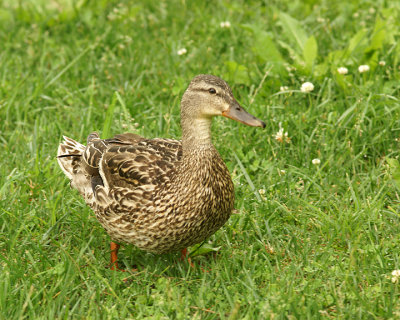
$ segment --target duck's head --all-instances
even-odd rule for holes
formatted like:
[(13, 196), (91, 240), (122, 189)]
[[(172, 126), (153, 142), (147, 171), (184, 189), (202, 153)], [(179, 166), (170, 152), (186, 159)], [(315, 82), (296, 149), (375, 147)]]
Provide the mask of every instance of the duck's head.
[(198, 75), (190, 83), (182, 98), (181, 116), (183, 121), (186, 119), (201, 120), (206, 119), (210, 120), (214, 116), (223, 116), (240, 122), (250, 126), (265, 128), (265, 123), (261, 120), (253, 116), (241, 107), (234, 97), (231, 89), (227, 83), (218, 77), (211, 75)]

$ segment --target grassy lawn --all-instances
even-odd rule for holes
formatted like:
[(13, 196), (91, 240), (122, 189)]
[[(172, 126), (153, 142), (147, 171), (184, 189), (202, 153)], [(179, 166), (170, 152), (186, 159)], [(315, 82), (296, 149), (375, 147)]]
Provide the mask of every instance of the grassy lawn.
[[(398, 161), (400, 138), (400, 3), (396, 1), (326, 1), (322, 0), (294, 1), (112, 1), (104, 0), (12, 1), (2, 0), (0, 9), (0, 319), (126, 319), (398, 319), (400, 315), (400, 281), (391, 272), (400, 268), (400, 166)], [(215, 119), (213, 127), (214, 142), (232, 174), (236, 191), (236, 214), (206, 243), (219, 251), (192, 257), (195, 269), (178, 259), (179, 254), (157, 255), (142, 252), (131, 245), (122, 247), (120, 257), (127, 267), (137, 265), (138, 273), (113, 272), (109, 268), (109, 237), (75, 190), (71, 190), (55, 159), (58, 144), (64, 134), (84, 143), (88, 133), (97, 130), (104, 137), (127, 131), (150, 137), (180, 138), (179, 111), (180, 97), (193, 76), (203, 73), (215, 74), (229, 82), (236, 97), (247, 110), (267, 123), (266, 129), (248, 127), (224, 118)], [(304, 82), (311, 82), (314, 87), (309, 93), (299, 90)]]

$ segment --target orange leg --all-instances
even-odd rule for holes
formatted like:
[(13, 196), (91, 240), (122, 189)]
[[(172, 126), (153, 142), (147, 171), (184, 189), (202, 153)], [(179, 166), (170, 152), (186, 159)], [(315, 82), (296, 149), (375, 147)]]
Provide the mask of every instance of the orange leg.
[(120, 248), (120, 245), (114, 242), (111, 242), (110, 246), (111, 252), (111, 270), (115, 270), (124, 271), (118, 267), (117, 257), (119, 248)]
[(185, 248), (181, 250), (181, 256), (180, 260), (183, 261), (187, 259), (188, 262), (193, 269), (195, 267), (193, 263), (191, 261), (190, 257), (188, 257), (188, 252), (187, 248)]
[(187, 255), (188, 255), (188, 251), (187, 248), (185, 248), (181, 250), (181, 256), (180, 260), (183, 261), (185, 260)]

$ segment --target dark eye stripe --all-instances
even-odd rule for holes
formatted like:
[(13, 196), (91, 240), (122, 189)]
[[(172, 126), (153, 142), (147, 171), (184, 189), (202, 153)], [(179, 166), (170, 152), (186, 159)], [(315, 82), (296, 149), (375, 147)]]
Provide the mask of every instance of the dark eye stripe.
[[(209, 89), (205, 89), (195, 88), (197, 89), (192, 89), (192, 91), (203, 92), (209, 93)], [(217, 92), (213, 95), (215, 95), (219, 97), (223, 97), (224, 96), (223, 94), (223, 90), (221, 93)]]

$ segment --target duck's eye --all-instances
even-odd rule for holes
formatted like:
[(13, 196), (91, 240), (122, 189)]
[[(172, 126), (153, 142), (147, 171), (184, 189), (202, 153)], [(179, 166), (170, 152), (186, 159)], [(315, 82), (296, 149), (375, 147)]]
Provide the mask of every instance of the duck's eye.
[(211, 88), (208, 90), (210, 94), (216, 94), (216, 90), (213, 88)]

